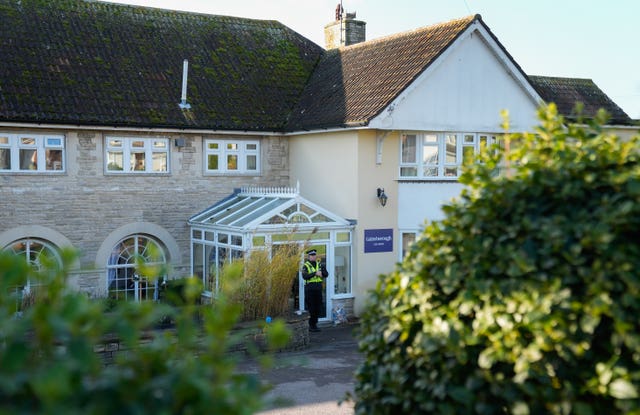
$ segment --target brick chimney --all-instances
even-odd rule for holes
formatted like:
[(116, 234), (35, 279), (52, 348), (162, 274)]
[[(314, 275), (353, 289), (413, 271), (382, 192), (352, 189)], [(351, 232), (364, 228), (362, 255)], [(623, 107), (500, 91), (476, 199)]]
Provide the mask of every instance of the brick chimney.
[(325, 26), (325, 43), (326, 49), (331, 49), (343, 46), (347, 46), (366, 41), (366, 22), (358, 20), (356, 20), (356, 13), (345, 13), (341, 3), (336, 6), (335, 21), (330, 23)]

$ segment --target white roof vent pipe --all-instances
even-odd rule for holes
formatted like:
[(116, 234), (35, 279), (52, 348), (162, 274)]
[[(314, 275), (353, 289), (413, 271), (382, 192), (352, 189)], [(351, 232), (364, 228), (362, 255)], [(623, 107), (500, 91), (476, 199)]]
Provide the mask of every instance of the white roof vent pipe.
[(187, 90), (188, 68), (188, 60), (184, 58), (183, 65), (183, 69), (182, 88), (181, 101), (178, 106), (182, 109), (189, 109), (191, 108), (190, 104), (187, 103)]

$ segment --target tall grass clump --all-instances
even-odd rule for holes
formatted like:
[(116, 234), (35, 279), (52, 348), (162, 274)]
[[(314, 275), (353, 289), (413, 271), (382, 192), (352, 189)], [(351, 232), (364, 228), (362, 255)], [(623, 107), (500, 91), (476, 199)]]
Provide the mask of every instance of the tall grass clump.
[(272, 249), (252, 251), (246, 258), (238, 259), (227, 265), (221, 271), (221, 291), (229, 298), (231, 303), (242, 305), (241, 320), (246, 321), (263, 319), (267, 316), (273, 317), (286, 315), (289, 310), (289, 300), (294, 282), (295, 282), (300, 263), (303, 247), (294, 243), (289, 244), (277, 245)]

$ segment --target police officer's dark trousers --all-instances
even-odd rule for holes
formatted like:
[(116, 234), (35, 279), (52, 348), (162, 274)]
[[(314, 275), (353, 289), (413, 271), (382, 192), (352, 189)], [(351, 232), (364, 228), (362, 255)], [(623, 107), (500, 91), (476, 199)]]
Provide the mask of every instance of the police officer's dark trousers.
[(317, 326), (318, 319), (321, 313), (322, 303), (322, 283), (315, 282), (305, 284), (305, 296), (306, 300), (307, 308), (309, 312), (310, 316), (309, 324), (310, 328), (316, 328)]

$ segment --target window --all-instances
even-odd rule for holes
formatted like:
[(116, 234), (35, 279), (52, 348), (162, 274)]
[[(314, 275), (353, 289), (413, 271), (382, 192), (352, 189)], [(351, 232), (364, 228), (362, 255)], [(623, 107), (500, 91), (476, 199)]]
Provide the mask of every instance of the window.
[(51, 173), (58, 172), (64, 172), (65, 168), (64, 159), (64, 145), (65, 143), (64, 136), (47, 135), (25, 134), (12, 134), (0, 133), (0, 172), (15, 172), (38, 173), (47, 172)]
[(401, 262), (409, 252), (410, 247), (416, 240), (417, 232), (401, 232), (401, 246), (400, 253), (401, 257), (399, 258)]
[(115, 245), (107, 264), (107, 284), (110, 298), (121, 300), (158, 300), (158, 280), (164, 279), (165, 275), (159, 275), (157, 279), (152, 281), (137, 274), (136, 269), (136, 258), (148, 265), (164, 265), (166, 262), (164, 250), (158, 242), (144, 235), (131, 235)]
[(23, 256), (28, 263), (37, 271), (41, 271), (43, 256), (54, 260), (60, 267), (62, 264), (61, 259), (55, 246), (45, 241), (37, 239), (28, 238), (16, 241), (7, 246), (5, 249), (10, 251), (19, 256)]
[(334, 290), (333, 294), (351, 294), (351, 245), (339, 245), (335, 247), (334, 260)]
[(498, 135), (470, 133), (406, 133), (401, 135), (400, 146), (400, 177), (406, 179), (451, 179), (459, 177), (460, 171), (460, 166), (471, 161), (475, 155), (498, 140)]
[[(43, 240), (32, 238), (26, 238), (13, 242), (4, 248), (6, 250), (24, 258), (36, 272), (42, 271), (43, 259), (45, 258), (56, 263), (58, 267), (62, 267), (62, 262), (57, 248), (48, 242)], [(25, 286), (16, 286), (8, 287), (16, 301), (15, 306), (15, 311), (21, 311), (27, 307), (34, 299), (39, 291), (44, 290), (46, 286), (43, 283), (35, 281), (27, 281)]]
[(146, 174), (153, 173), (167, 173), (169, 169), (168, 161), (169, 157), (169, 140), (164, 138), (146, 138), (124, 137), (107, 137), (105, 145), (106, 152), (105, 163), (106, 172), (115, 174), (120, 173)]
[(258, 173), (260, 170), (259, 141), (235, 140), (207, 139), (205, 142), (205, 161), (206, 171), (210, 173), (223, 173), (227, 174), (232, 173), (244, 174), (251, 173)]
[(220, 288), (219, 273), (224, 265), (244, 256), (242, 235), (222, 232), (203, 232), (200, 230), (193, 230), (192, 235), (192, 246), (193, 258), (192, 263), (193, 275), (198, 276), (202, 280), (205, 290), (216, 294)]

